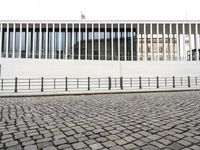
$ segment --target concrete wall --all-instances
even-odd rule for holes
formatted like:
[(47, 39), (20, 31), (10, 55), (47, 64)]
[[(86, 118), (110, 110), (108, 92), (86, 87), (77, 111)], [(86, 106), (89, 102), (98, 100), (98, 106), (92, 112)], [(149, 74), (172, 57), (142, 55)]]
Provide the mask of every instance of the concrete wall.
[(88, 60), (56, 60), (22, 59), (12, 59), (0, 58), (1, 70), (1, 78), (11, 78), (18, 77), (22, 78), (45, 77), (89, 77), (87, 76), (94, 77), (109, 77), (107, 76), (116, 77), (123, 76), (129, 77), (146, 76), (144, 77), (159, 76), (189, 76), (187, 75), (194, 76), (200, 76), (200, 62), (194, 61), (188, 62), (190, 61), (154, 61), (150, 62), (150, 61), (133, 62), (129, 61), (124, 62), (114, 61), (102, 61), (94, 60), (96, 61)]

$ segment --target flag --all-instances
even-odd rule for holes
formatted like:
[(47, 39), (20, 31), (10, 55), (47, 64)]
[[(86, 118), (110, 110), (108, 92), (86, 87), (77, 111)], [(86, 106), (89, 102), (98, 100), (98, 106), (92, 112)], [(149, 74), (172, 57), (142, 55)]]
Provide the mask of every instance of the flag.
[(85, 16), (82, 12), (81, 15), (81, 20), (85, 20)]

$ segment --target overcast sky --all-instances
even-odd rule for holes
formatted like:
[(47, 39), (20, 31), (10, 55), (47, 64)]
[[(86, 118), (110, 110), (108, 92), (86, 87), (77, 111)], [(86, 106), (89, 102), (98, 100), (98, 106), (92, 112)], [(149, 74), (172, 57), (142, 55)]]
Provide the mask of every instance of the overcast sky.
[(27, 20), (25, 19), (34, 20), (80, 20), (81, 10), (85, 15), (87, 20), (149, 20), (186, 20), (184, 19), (193, 20), (200, 20), (200, 0), (0, 0), (1, 4), (0, 9), (0, 20)]

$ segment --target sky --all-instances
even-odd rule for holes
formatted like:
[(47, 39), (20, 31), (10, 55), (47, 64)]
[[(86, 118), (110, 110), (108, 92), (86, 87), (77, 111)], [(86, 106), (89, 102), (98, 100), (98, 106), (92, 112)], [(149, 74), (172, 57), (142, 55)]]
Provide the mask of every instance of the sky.
[(199, 8), (200, 4), (200, 0), (0, 0), (1, 7), (0, 8), (0, 20), (81, 20), (81, 11), (85, 16), (87, 20), (200, 20), (200, 13)]

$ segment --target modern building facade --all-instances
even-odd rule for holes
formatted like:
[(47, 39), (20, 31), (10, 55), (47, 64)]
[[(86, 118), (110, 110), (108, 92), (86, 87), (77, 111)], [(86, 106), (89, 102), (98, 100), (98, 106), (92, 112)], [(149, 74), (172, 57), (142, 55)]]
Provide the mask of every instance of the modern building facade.
[[(98, 66), (103, 68), (110, 65), (110, 69), (105, 69), (105, 73), (100, 72), (101, 76), (108, 75), (112, 75), (116, 74), (116, 76), (123, 75), (131, 75), (133, 69), (137, 71), (136, 75), (145, 74), (145, 70), (151, 66), (170, 67), (168, 64), (175, 66), (178, 64), (187, 64), (183, 66), (190, 68), (186, 72), (190, 71), (192, 68), (192, 73), (196, 68), (193, 66), (199, 65), (200, 55), (200, 21), (116, 21), (85, 21), (0, 21), (0, 52), (1, 76), (4, 77), (21, 76), (15, 69), (9, 68), (9, 64), (15, 63), (11, 66), (17, 68), (19, 64), (21, 69), (30, 76), (32, 71), (27, 67), (37, 68), (35, 76), (43, 76), (40, 72), (45, 70), (46, 66), (57, 68), (51, 71), (47, 70), (46, 71), (49, 77), (51, 73), (56, 76), (64, 76), (73, 74), (77, 76), (78, 68), (86, 67), (85, 71), (79, 72), (81, 76), (97, 76), (98, 74), (96, 70)], [(162, 72), (158, 67), (157, 76)], [(57, 74), (54, 72), (60, 72), (59, 69), (65, 70)], [(116, 67), (118, 71), (111, 70)], [(76, 65), (75, 69), (72, 65)], [(171, 71), (170, 75), (174, 73)], [(152, 75), (156, 74), (155, 71)]]

